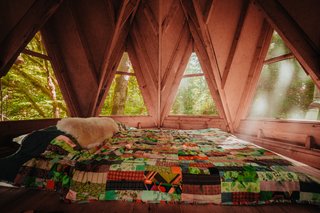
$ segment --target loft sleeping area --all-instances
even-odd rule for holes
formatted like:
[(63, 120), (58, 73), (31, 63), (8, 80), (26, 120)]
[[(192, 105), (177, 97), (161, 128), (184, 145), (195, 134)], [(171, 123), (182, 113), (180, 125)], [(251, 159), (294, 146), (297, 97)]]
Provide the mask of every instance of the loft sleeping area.
[(319, 65), (320, 50), (319, 5), (315, 0), (300, 1), (278, 0), (184, 0), (102, 0), (86, 1), (64, 0), (31, 0), (23, 1), (0, 1), (1, 18), (0, 50), (0, 207), (4, 212), (196, 212), (212, 211), (234, 212), (246, 211), (255, 212), (318, 212), (320, 203), (320, 99)]

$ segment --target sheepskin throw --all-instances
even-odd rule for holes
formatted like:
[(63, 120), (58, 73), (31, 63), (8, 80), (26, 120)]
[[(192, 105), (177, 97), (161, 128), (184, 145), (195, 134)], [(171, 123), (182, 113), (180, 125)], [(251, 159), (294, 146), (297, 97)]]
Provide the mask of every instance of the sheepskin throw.
[(113, 119), (104, 117), (92, 117), (88, 118), (64, 118), (57, 122), (57, 128), (62, 131), (73, 136), (78, 142), (82, 148), (86, 148), (88, 149), (97, 146), (101, 145), (105, 140), (112, 137), (114, 133), (118, 132), (119, 130), (117, 123)]

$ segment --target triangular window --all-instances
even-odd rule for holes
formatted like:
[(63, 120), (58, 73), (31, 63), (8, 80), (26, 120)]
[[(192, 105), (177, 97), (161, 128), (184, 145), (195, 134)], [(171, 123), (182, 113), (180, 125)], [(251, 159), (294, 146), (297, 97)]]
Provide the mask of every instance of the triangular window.
[(211, 95), (206, 81), (205, 76), (200, 65), (199, 60), (196, 54), (192, 53), (181, 81), (178, 90), (175, 101), (170, 112), (171, 115), (218, 115), (216, 107)]
[(311, 79), (306, 73), (297, 60), (283, 41), (277, 32), (274, 32), (266, 59), (260, 77), (251, 109), (249, 112), (249, 117), (287, 119), (320, 120), (320, 115), (319, 111), (320, 107), (320, 95), (319, 91)]
[(38, 32), (18, 57), (6, 76), (1, 78), (0, 97), (1, 97), (0, 108), (0, 117), (1, 121), (8, 120), (24, 120), (48, 118), (52, 118), (67, 117), (67, 109), (61, 93), (51, 65), (50, 59), (47, 54), (45, 47), (44, 47), (41, 34)]
[(126, 51), (122, 57), (117, 70), (114, 78), (111, 85), (107, 96), (102, 109), (101, 115), (146, 115), (148, 114), (137, 80), (130, 60)]

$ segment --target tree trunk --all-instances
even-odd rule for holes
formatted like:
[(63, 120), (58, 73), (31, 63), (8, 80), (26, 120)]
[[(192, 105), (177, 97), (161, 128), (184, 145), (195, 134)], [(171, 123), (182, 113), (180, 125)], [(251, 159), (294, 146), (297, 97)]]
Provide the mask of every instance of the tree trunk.
[(47, 79), (48, 85), (50, 92), (50, 96), (52, 100), (52, 106), (53, 114), (54, 118), (59, 118), (60, 116), (60, 111), (58, 105), (56, 94), (56, 88), (53, 82), (48, 66), (48, 63), (45, 59), (45, 66), (47, 75)]
[[(118, 75), (120, 76), (116, 77), (116, 83), (113, 96), (113, 104), (112, 108), (111, 115), (122, 115), (124, 114), (125, 104), (127, 98), (128, 88), (128, 76), (124, 75)], [(123, 71), (128, 72), (130, 68), (130, 65), (127, 63), (128, 59), (128, 55), (126, 54), (124, 54), (120, 62), (119, 69), (119, 70)]]

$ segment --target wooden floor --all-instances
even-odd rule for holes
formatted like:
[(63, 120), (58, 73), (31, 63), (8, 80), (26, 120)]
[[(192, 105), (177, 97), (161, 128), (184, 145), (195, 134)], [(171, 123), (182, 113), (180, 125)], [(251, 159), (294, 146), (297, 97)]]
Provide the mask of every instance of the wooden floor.
[(276, 213), (303, 213), (320, 212), (320, 208), (316, 206), (300, 205), (284, 205), (284, 204), (257, 206), (229, 206), (207, 205), (175, 204), (151, 204), (116, 201), (105, 201), (82, 204), (71, 204), (65, 203), (59, 200), (59, 195), (54, 192), (50, 192), (27, 189), (21, 189), (5, 187), (0, 187), (0, 213), (15, 213), (28, 212), (28, 210), (33, 210), (29, 212), (48, 213), (68, 212), (77, 213), (98, 212), (119, 213), (123, 212), (130, 213), (148, 213), (146, 212), (154, 213), (158, 212), (171, 213), (181, 213), (220, 212), (225, 213), (230, 212), (253, 213), (257, 212)]

